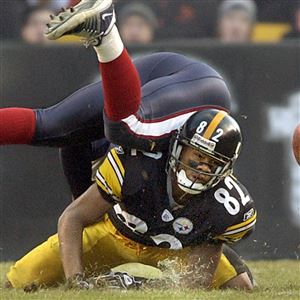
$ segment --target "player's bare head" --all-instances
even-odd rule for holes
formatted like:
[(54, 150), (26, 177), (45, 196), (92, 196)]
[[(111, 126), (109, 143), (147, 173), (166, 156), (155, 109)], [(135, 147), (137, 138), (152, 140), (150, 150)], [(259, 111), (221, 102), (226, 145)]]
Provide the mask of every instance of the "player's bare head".
[(179, 187), (187, 193), (194, 194), (198, 194), (216, 184), (223, 178), (232, 172), (232, 167), (240, 152), (242, 139), (239, 126), (235, 120), (224, 111), (215, 109), (207, 109), (192, 115), (178, 131), (171, 144), (169, 163), (169, 170), (176, 174), (175, 178)]

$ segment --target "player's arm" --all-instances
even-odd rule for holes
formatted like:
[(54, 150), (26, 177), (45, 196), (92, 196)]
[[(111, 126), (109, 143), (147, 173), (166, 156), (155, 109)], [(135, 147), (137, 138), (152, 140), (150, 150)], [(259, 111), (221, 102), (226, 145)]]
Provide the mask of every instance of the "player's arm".
[(125, 171), (123, 164), (115, 149), (111, 149), (101, 163), (96, 173), (95, 180), (97, 181), (84, 193), (70, 205), (69, 205), (60, 218), (58, 226), (58, 233), (60, 242), (61, 256), (66, 278), (69, 279), (76, 278), (76, 274), (82, 274), (83, 268), (81, 259), (82, 249), (82, 236), (83, 228), (98, 221), (112, 206), (117, 201), (121, 201), (122, 182), (123, 182)]
[(222, 251), (222, 243), (210, 243), (206, 242), (202, 244), (194, 247), (193, 246), (186, 259), (186, 267), (182, 275), (182, 283), (183, 287), (195, 289), (198, 288), (205, 288), (207, 289), (211, 288), (212, 284), (213, 277), (220, 259)]
[(84, 227), (92, 224), (98, 221), (112, 206), (112, 204), (103, 199), (96, 184), (93, 184), (89, 189), (67, 207), (59, 219), (58, 226), (58, 232), (60, 247), (61, 257), (65, 275), (67, 280), (79, 274), (83, 274), (82, 255), (82, 235)]

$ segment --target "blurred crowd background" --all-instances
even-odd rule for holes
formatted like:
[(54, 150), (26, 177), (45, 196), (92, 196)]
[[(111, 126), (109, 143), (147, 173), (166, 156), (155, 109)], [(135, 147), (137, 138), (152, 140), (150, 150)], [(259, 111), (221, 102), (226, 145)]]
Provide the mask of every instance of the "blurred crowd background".
[[(214, 39), (226, 43), (241, 43), (258, 42), (275, 43), (288, 39), (300, 39), (300, 0), (143, 0), (114, 0), (117, 12), (119, 28), (123, 39), (126, 44), (145, 44), (168, 39)], [(80, 0), (0, 0), (1, 6), (0, 20), (1, 30), (1, 40), (8, 41), (12, 40), (32, 44), (45, 44), (51, 42), (44, 38), (43, 33), (46, 24), (49, 20), (49, 14), (55, 14), (62, 8), (76, 5)], [(59, 42), (76, 42), (76, 38), (63, 38)]]

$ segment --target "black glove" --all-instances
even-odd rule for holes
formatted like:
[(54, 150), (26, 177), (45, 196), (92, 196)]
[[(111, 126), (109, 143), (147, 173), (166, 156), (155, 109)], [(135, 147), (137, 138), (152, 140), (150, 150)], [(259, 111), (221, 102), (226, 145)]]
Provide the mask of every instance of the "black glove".
[(80, 273), (76, 274), (67, 279), (67, 288), (70, 289), (79, 289), (88, 290), (94, 288), (94, 286), (93, 282), (89, 279), (85, 278), (84, 274)]
[(137, 289), (141, 287), (146, 280), (145, 278), (132, 276), (125, 272), (115, 272), (111, 271), (109, 272), (98, 276), (93, 278), (93, 281), (96, 288), (101, 288), (122, 289), (126, 289), (124, 290), (133, 289)]

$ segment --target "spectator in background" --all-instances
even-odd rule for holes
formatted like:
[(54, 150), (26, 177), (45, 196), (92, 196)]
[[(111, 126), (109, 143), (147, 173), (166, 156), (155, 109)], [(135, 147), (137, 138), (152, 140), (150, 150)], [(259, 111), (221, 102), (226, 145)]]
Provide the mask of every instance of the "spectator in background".
[(256, 3), (252, 0), (225, 0), (220, 4), (218, 11), (218, 16), (217, 33), (219, 40), (225, 43), (243, 43), (251, 41), (252, 32), (256, 21)]
[(155, 15), (151, 8), (145, 4), (137, 2), (133, 2), (122, 7), (119, 13), (118, 22), (119, 24), (120, 34), (123, 40), (126, 45), (135, 44), (147, 44), (151, 43), (154, 39), (155, 33), (157, 26), (157, 20)]
[(32, 7), (27, 10), (24, 15), (23, 24), (21, 28), (21, 33), (20, 31), (21, 38), (25, 43), (32, 44), (45, 44), (51, 42), (44, 35), (45, 25), (49, 22), (50, 18), (49, 19), (50, 14), (54, 14), (54, 11), (47, 7), (43, 6), (35, 6), (37, 7)]
[(298, 1), (296, 5), (293, 13), (292, 28), (288, 33), (284, 35), (283, 39), (300, 39), (300, 1)]

